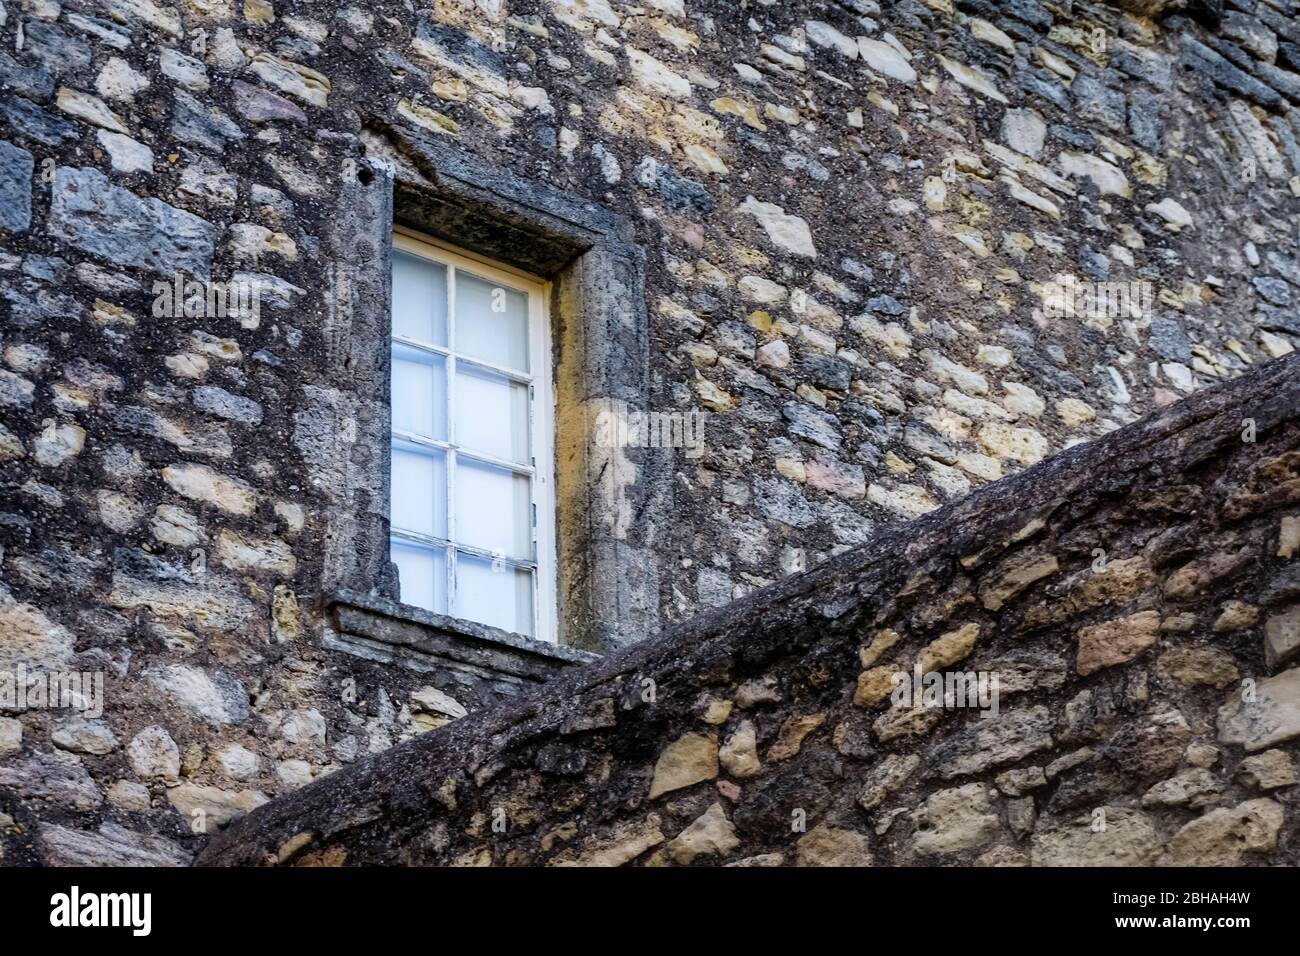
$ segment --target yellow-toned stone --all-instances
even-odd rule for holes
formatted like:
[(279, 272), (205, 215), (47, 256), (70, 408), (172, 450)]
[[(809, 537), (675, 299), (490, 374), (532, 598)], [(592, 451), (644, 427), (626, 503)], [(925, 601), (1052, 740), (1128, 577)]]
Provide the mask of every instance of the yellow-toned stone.
[(882, 629), (875, 633), (870, 644), (860, 650), (859, 654), (861, 666), (867, 668), (872, 666), (891, 648), (899, 641), (900, 637), (894, 629)]
[(859, 675), (853, 701), (856, 706), (871, 707), (881, 703), (890, 696), (896, 686), (895, 679), (898, 669), (891, 666), (878, 666), (862, 671)]
[(666, 747), (657, 760), (648, 796), (652, 799), (664, 793), (690, 786), (703, 781), (715, 778), (718, 774), (718, 748), (715, 736), (691, 732), (684, 735)]
[(972, 622), (964, 625), (958, 629), (944, 634), (923, 649), (918, 658), (918, 665), (922, 673), (937, 671), (956, 663), (969, 655), (974, 648), (980, 632), (979, 624)]
[(767, 752), (767, 759), (772, 762), (783, 760), (796, 755), (799, 751), (805, 738), (824, 723), (826, 716), (824, 712), (814, 714), (789, 717), (783, 724), (778, 734), (778, 739)]

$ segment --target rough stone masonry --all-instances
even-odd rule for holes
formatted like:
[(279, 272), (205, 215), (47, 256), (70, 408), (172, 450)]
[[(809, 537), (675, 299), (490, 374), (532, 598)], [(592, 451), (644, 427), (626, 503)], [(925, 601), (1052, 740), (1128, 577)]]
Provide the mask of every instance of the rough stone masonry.
[[(706, 614), (603, 664), (573, 671), (503, 711), (487, 711), (373, 757), (258, 810), (215, 837), (199, 860), (208, 864), (667, 865), (1243, 865), (1300, 863), (1300, 797), (1295, 766), (1300, 730), (1300, 523), (1300, 358), (1294, 356), (971, 495), (959, 504), (881, 533), (871, 542), (725, 609)], [(892, 673), (977, 671), (1001, 678), (996, 712), (954, 695), (932, 702), (893, 695)], [(1257, 426), (1254, 443), (1242, 440), (1246, 418)]]
[[(1079, 2), (1075, 0), (736, 0), (386, 0), (350, 5), (304, 0), (0, 0), (0, 671), (96, 673), (104, 680), (104, 714), (15, 705), (0, 712), (0, 859), (5, 863), (188, 862), (207, 834), (265, 802), (479, 709), (499, 706), (583, 655), (510, 645), (481, 634), (428, 651), (428, 622), (375, 625), (361, 658), (324, 640), (353, 618), (395, 616), (383, 581), (339, 611), (326, 583), (323, 542), (349, 500), (326, 475), (375, 461), (388, 412), (340, 361), (339, 270), (383, 275), (383, 257), (332, 242), (360, 171), (403, 164), (398, 142), (435, 139), (521, 183), (542, 184), (621, 218), (643, 256), (651, 408), (709, 411), (704, 455), (664, 457), (667, 493), (616, 530), (654, 563), (657, 585), (642, 597), (667, 625), (688, 621), (837, 556), (978, 491), (1292, 352), (1300, 332), (1300, 29), (1295, 0)], [(1138, 753), (1180, 737), (1179, 719), (1136, 716), (1145, 699), (1187, 708), (1187, 744), (1203, 739), (1207, 686), (1106, 688), (1172, 640), (1161, 609), (1131, 604), (1130, 621), (1092, 620), (1083, 660), (1098, 696), (1070, 707), (1052, 698), (997, 739), (1062, 740), (1046, 722), (1120, 720)], [(1113, 829), (1164, 833), (1192, 805), (1210, 807), (1212, 829), (1254, 813), (1242, 845), (1264, 843), (1288, 790), (1253, 788), (1191, 757), (1164, 810), (1132, 808)], [(1262, 595), (1213, 591), (1227, 619), (1237, 674), (1264, 675), (1246, 646), (1284, 656), (1292, 627)], [(257, 287), (260, 316), (157, 316), (153, 283), (180, 275)], [(984, 778), (926, 791), (926, 814), (976, 807), (968, 829), (987, 834), (1014, 800), (1020, 829), (1039, 811), (1027, 778), (1016, 797)], [(1230, 518), (1153, 503), (1133, 527), (1172, 535), (1186, 520), (1239, 521), (1246, 536), (1179, 584), (1192, 599), (1245, 549), (1262, 561), (1264, 517)], [(1132, 753), (1078, 763), (1076, 807), (1102, 806)], [(1260, 496), (1291, 481), (1281, 430), (1249, 447)], [(1077, 289), (1131, 288), (1140, 307), (1061, 309)], [(778, 754), (829, 733), (811, 696)], [(1166, 671), (1229, 671), (1190, 637)], [(1285, 780), (1286, 743), (1254, 754), (1250, 779)], [(708, 761), (713, 731), (697, 728), (669, 764)], [(671, 841), (688, 810), (627, 823)], [(729, 754), (744, 754), (750, 730), (765, 766), (770, 726), (739, 727)], [(725, 801), (703, 821), (710, 833), (741, 825)], [(1286, 510), (1267, 512), (1281, 549), (1295, 522)], [(663, 742), (648, 723), (637, 736), (647, 761)], [(984, 642), (961, 625), (943, 648)], [(1153, 586), (1139, 562), (1132, 600)], [(1295, 364), (1271, 365), (1279, 389)], [(366, 488), (357, 507), (384, 511)]]

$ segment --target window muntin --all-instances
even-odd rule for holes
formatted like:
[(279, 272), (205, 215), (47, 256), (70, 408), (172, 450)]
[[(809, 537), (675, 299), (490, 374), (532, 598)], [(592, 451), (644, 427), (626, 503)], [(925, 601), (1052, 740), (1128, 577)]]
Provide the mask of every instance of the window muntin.
[(392, 412), (391, 555), (398, 568), (403, 603), (546, 640), (555, 641), (554, 504), (551, 443), (552, 417), (548, 335), (544, 307), (545, 288), (540, 282), (463, 255), (404, 230), (394, 235), (392, 278)]

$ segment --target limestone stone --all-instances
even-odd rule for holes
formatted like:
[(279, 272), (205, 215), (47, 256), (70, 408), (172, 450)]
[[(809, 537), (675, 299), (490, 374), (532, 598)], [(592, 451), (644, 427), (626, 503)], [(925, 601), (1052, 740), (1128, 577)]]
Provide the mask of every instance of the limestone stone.
[(894, 705), (873, 723), (873, 731), (881, 743), (889, 743), (904, 737), (921, 736), (929, 732), (943, 719), (945, 709), (938, 707)]
[(1160, 619), (1159, 613), (1155, 611), (1143, 611), (1135, 614), (1080, 629), (1078, 633), (1078, 652), (1076, 668), (1080, 675), (1088, 675), (1104, 668), (1127, 662), (1155, 643), (1158, 638)]
[(817, 256), (808, 224), (804, 219), (788, 213), (778, 205), (760, 201), (750, 195), (737, 207), (737, 211), (753, 216), (764, 229), (769, 239), (777, 248), (796, 256), (813, 258)]
[(131, 102), (137, 94), (151, 86), (149, 79), (135, 70), (125, 60), (111, 55), (105, 62), (96, 79), (96, 89), (103, 98)]
[(879, 807), (890, 793), (900, 788), (911, 776), (920, 764), (920, 757), (915, 754), (902, 755), (891, 753), (886, 755), (868, 771), (859, 800), (859, 805), (865, 810), (870, 811)]
[(296, 758), (278, 762), (275, 769), (277, 778), (286, 789), (291, 791), (307, 785), (314, 779), (314, 770), (309, 762)]
[(39, 827), (39, 839), (45, 863), (52, 866), (92, 867), (175, 867), (189, 865), (190, 854), (173, 842), (161, 837), (129, 830), (113, 821), (101, 823), (97, 830), (76, 829), (51, 823), (42, 823)]
[(853, 702), (858, 707), (873, 707), (889, 698), (897, 685), (896, 676), (900, 672), (896, 667), (880, 666), (867, 669), (859, 674)]
[(59, 807), (88, 812), (96, 809), (103, 803), (103, 794), (79, 757), (58, 751), (48, 753), (35, 753), (21, 760), (0, 764), (0, 787), (5, 788), (21, 799), (32, 801), (46, 801)]
[(0, 670), (12, 673), (20, 664), (35, 671), (58, 671), (67, 663), (73, 652), (73, 636), (65, 627), (54, 622), (34, 606), (16, 601), (5, 591), (0, 591)]
[(191, 665), (171, 664), (146, 670), (142, 676), (158, 690), (192, 713), (213, 725), (237, 724), (248, 718), (248, 693), (238, 681), (219, 672), (209, 672)]
[(980, 624), (972, 622), (944, 634), (921, 650), (917, 660), (917, 666), (923, 674), (935, 671), (940, 671), (966, 658), (973, 650), (980, 633)]
[(47, 419), (47, 423), (33, 443), (33, 456), (38, 464), (48, 467), (57, 467), (76, 457), (84, 447), (86, 434), (85, 429), (74, 423), (61, 423)]
[(18, 752), (22, 749), (23, 731), (23, 725), (18, 719), (9, 717), (0, 717), (0, 758)]
[(1052, 731), (1055, 722), (1049, 708), (1041, 706), (1008, 712), (986, 719), (980, 718), (967, 728), (949, 737), (932, 748), (926, 758), (926, 765), (944, 779), (981, 772), (989, 768), (1014, 762), (1033, 753), (1049, 748), (1053, 745)]
[(1293, 668), (1280, 674), (1260, 681), (1252, 688), (1243, 688), (1235, 692), (1218, 711), (1218, 738), (1222, 743), (1237, 744), (1252, 752), (1266, 749), (1300, 736), (1300, 668)]
[(1146, 807), (1157, 806), (1186, 806), (1199, 807), (1215, 802), (1225, 786), (1223, 781), (1214, 774), (1203, 768), (1192, 767), (1180, 771), (1173, 777), (1155, 784), (1142, 797), (1142, 805)]
[(328, 96), (331, 90), (331, 82), (324, 74), (303, 65), (266, 52), (259, 52), (250, 59), (247, 69), (282, 91), (311, 105), (323, 108), (328, 105)]
[[(450, 695), (433, 686), (425, 686), (411, 692), (411, 709), (442, 715), (454, 719), (458, 719), (469, 714), (464, 705)], [(320, 723), (323, 729), (323, 718)]]
[(657, 760), (650, 786), (649, 798), (653, 799), (661, 794), (693, 785), (716, 777), (718, 773), (718, 749), (716, 740), (713, 736), (690, 732), (683, 735), (666, 747)]
[(1013, 149), (1036, 160), (1042, 151), (1047, 130), (1047, 126), (1041, 114), (1034, 109), (1008, 109), (1003, 117), (1001, 130), (1004, 142)]
[(1042, 767), (1028, 767), (1005, 771), (995, 778), (995, 783), (1000, 791), (1004, 794), (1011, 797), (1019, 797), (1028, 792), (1046, 785), (1048, 781)]
[(860, 664), (864, 668), (870, 668), (891, 648), (900, 640), (898, 633), (892, 629), (887, 628), (876, 631), (872, 638), (871, 642), (860, 650), (859, 655)]
[(109, 154), (112, 167), (122, 173), (142, 172), (151, 173), (154, 167), (154, 158), (152, 150), (143, 144), (127, 136), (101, 129), (96, 134), (97, 141)]
[(979, 591), (982, 604), (987, 610), (998, 611), (1007, 603), (1033, 584), (1059, 571), (1059, 563), (1055, 555), (1030, 551), (1016, 556), (1001, 567), (996, 577), (984, 583)]
[(1030, 865), (1030, 860), (1025, 854), (1008, 846), (1000, 845), (992, 848), (975, 859), (974, 865), (978, 867), (1026, 867)]
[(1298, 780), (1295, 766), (1289, 755), (1284, 751), (1275, 749), (1245, 757), (1237, 767), (1237, 777), (1244, 785), (1262, 790), (1268, 790), (1296, 784)]
[(972, 783), (953, 789), (938, 791), (930, 795), (922, 806), (912, 814), (917, 828), (913, 840), (913, 849), (920, 856), (948, 854), (981, 847), (993, 841), (1000, 831), (1000, 822), (994, 808), (989, 788), (979, 783)]
[(1008, 103), (1008, 99), (998, 88), (994, 81), (980, 69), (968, 65), (941, 55), (937, 57), (949, 75), (959, 83), (987, 98), (1003, 104)]
[(269, 797), (257, 790), (230, 791), (215, 787), (190, 784), (183, 784), (168, 791), (167, 796), (170, 803), (185, 818), (188, 825), (197, 832), (211, 833), (266, 802)]
[(129, 131), (122, 118), (112, 111), (98, 98), (68, 87), (59, 87), (56, 106), (69, 115), (120, 134), (127, 134)]
[(1213, 629), (1218, 632), (1241, 630), (1254, 626), (1258, 620), (1259, 612), (1257, 608), (1245, 602), (1235, 600), (1226, 602), (1221, 609), (1219, 616), (1214, 620)]
[(51, 739), (55, 745), (64, 750), (77, 753), (101, 756), (111, 753), (118, 748), (119, 742), (106, 721), (74, 717), (60, 723), (51, 734)]
[(1160, 840), (1150, 817), (1140, 811), (1114, 806), (1103, 806), (1093, 813), (1063, 826), (1038, 830), (1031, 839), (1031, 861), (1033, 866), (1149, 866), (1154, 864), (1160, 853)]
[(1300, 552), (1300, 516), (1284, 516), (1280, 523), (1278, 551), (1277, 556), (1286, 559), (1290, 559)]
[(670, 98), (683, 99), (691, 96), (692, 88), (689, 80), (669, 68), (666, 64), (647, 53), (626, 45), (625, 50), (632, 71), (633, 79), (639, 84), (654, 92)]
[(1198, 647), (1174, 647), (1161, 653), (1156, 662), (1156, 672), (1166, 678), (1191, 686), (1207, 685), (1222, 689), (1238, 680), (1239, 672), (1232, 655), (1216, 646)]
[(217, 749), (212, 756), (213, 764), (222, 775), (230, 779), (240, 781), (249, 779), (257, 775), (260, 769), (261, 758), (258, 754), (239, 744), (231, 743)]
[(624, 865), (665, 840), (659, 816), (651, 813), (644, 821), (626, 823), (617, 826), (611, 835), (586, 841), (581, 849), (564, 852), (551, 860), (547, 865), (564, 866), (614, 867)]
[(989, 422), (980, 428), (978, 435), (981, 445), (993, 455), (1027, 465), (1035, 464), (1046, 456), (1049, 446), (1048, 441), (1040, 432), (1031, 428), (1011, 426), (1000, 422)]
[(151, 804), (150, 794), (148, 788), (138, 783), (126, 780), (118, 780), (107, 790), (107, 797), (109, 802), (119, 809), (129, 812), (143, 813), (149, 811)]
[(127, 748), (127, 755), (131, 766), (136, 775), (146, 780), (158, 778), (168, 783), (175, 783), (180, 777), (180, 751), (170, 734), (162, 726), (152, 725), (141, 730), (133, 738)]
[(699, 856), (725, 855), (740, 844), (734, 825), (727, 818), (725, 810), (721, 803), (716, 802), (665, 846), (665, 851), (674, 862), (687, 866)]
[(1285, 816), (1282, 806), (1268, 797), (1242, 802), (1233, 808), (1218, 808), (1187, 824), (1171, 837), (1159, 862), (1167, 866), (1237, 866), (1246, 861), (1247, 854), (1268, 851), (1275, 847)]
[(802, 867), (862, 867), (871, 866), (873, 862), (866, 836), (851, 830), (824, 826), (818, 826), (801, 836), (796, 844), (796, 865)]
[(1266, 665), (1272, 670), (1294, 659), (1300, 652), (1300, 605), (1272, 614), (1266, 620), (1264, 645)]
[(757, 753), (756, 734), (753, 723), (745, 719), (727, 739), (719, 751), (719, 759), (723, 768), (731, 776), (742, 779), (753, 776), (762, 769)]
[(262, 571), (286, 577), (292, 576), (297, 566), (297, 561), (289, 544), (279, 539), (251, 539), (229, 529), (223, 529), (217, 534), (215, 551), (217, 557), (225, 567), (238, 571)]
[(826, 714), (822, 712), (807, 715), (791, 716), (781, 726), (777, 739), (769, 749), (767, 755), (768, 762), (775, 762), (795, 756), (799, 751), (805, 738), (825, 722)]
[(917, 73), (900, 49), (886, 42), (866, 37), (857, 37), (858, 52), (863, 62), (871, 69), (891, 79), (910, 84), (916, 81)]
[(219, 474), (208, 466), (185, 463), (163, 467), (162, 474), (164, 481), (178, 493), (190, 499), (209, 502), (233, 514), (247, 515), (252, 513), (256, 505), (256, 493), (248, 484), (239, 479)]

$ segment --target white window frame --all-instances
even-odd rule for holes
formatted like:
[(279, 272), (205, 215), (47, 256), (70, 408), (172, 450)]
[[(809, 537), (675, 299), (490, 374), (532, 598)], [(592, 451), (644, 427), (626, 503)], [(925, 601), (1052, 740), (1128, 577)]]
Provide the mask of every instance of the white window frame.
[[(500, 556), (455, 541), (455, 462), (460, 455), (531, 478), (533, 560), (506, 559), (511, 566), (533, 570), (534, 639), (557, 644), (558, 632), (554, 462), (554, 406), (549, 313), (550, 283), (544, 279), (457, 248), (415, 231), (395, 225), (392, 240), (395, 249), (447, 266), (447, 347), (396, 336), (389, 332), (389, 349), (394, 343), (442, 356), (446, 364), (446, 441), (390, 430), (390, 441), (401, 440), (442, 450), (446, 456), (447, 539), (400, 531), (391, 527), (391, 488), (389, 505), (390, 537), (418, 544), (446, 547), (448, 616), (455, 618), (455, 554), (458, 549), (492, 560)], [(459, 361), (528, 386), (531, 464), (526, 466), (460, 447), (455, 440), (455, 379)], [(455, 343), (456, 276), (461, 269), (480, 278), (525, 292), (528, 302), (530, 372), (525, 374), (453, 352), (451, 345)]]

